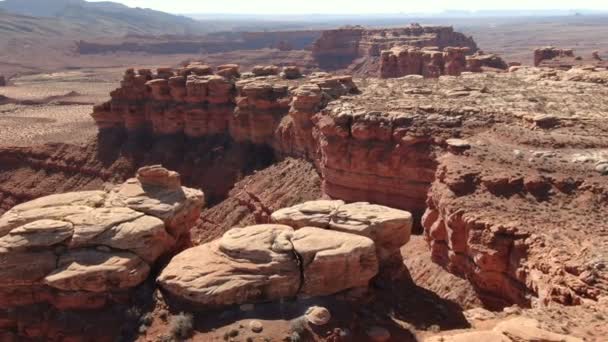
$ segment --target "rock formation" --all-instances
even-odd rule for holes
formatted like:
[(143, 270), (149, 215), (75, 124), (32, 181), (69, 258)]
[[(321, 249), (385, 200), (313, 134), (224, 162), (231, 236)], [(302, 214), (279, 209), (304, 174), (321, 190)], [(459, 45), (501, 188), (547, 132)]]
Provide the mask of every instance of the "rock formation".
[(334, 30), (323, 31), (321, 37), (314, 43), (312, 51), (314, 57), (322, 68), (334, 69), (345, 68), (357, 58), (366, 57), (380, 57), (382, 51), (398, 46), (408, 46), (420, 48), (427, 47), (436, 47), (440, 49), (450, 46), (466, 47), (475, 52), (477, 47), (473, 39), (462, 34), (454, 31), (452, 27), (444, 27), (422, 26), (413, 24), (404, 28), (366, 29), (359, 26), (342, 28)]
[(373, 240), (376, 246), (376, 253), (381, 264), (382, 263), (399, 253), (399, 249), (409, 241), (412, 225), (412, 215), (408, 212), (387, 207), (365, 203), (356, 203), (346, 204), (342, 201), (328, 201), (324, 200), (307, 202), (292, 207), (279, 210), (271, 214), (271, 222), (288, 225), (297, 228), (310, 226), (364, 236)]
[[(17, 312), (30, 305), (47, 303), (61, 310), (100, 308), (114, 302), (128, 301), (128, 293), (144, 281), (158, 258), (174, 250), (197, 220), (204, 202), (203, 193), (197, 190), (181, 187), (178, 175), (159, 166), (141, 168), (136, 177), (108, 191), (90, 191), (60, 194), (40, 198), (16, 206), (0, 217), (0, 274), (0, 307), (3, 314), (9, 312), (7, 320), (2, 322), (9, 328), (18, 323), (12, 320), (10, 312)], [(30, 331), (29, 338), (45, 338)]]
[(389, 50), (382, 51), (380, 66), (380, 78), (392, 78), (401, 77), (409, 75), (421, 75), (427, 78), (437, 78), (442, 75), (459, 76), (463, 71), (475, 72), (479, 72), (491, 70), (498, 71), (503, 71), (509, 68), (507, 65), (499, 56), (492, 54), (485, 54), (480, 51), (471, 56), (465, 56), (468, 52), (470, 48), (447, 47), (440, 51), (434, 47), (425, 47), (421, 48), (410, 46), (396, 46)]
[(6, 80), (4, 76), (0, 75), (0, 87), (2, 87), (6, 86), (7, 82), (6, 84)]
[[(183, 133), (188, 137), (195, 138), (218, 135), (230, 135), (236, 141), (248, 141), (258, 144), (272, 144), (273, 136), (284, 116), (290, 111), (293, 94), (289, 87), (289, 79), (282, 85), (278, 67), (271, 66), (254, 68), (254, 75), (273, 75), (266, 77), (256, 77), (238, 80), (238, 66), (225, 66), (218, 71), (224, 76), (212, 75), (212, 69), (207, 65), (193, 64), (177, 70), (159, 69), (154, 74), (149, 70), (127, 70), (120, 88), (112, 92), (112, 100), (95, 107), (92, 115), (100, 129), (122, 128), (132, 133), (147, 131), (155, 135), (169, 135)], [(324, 90), (330, 96), (337, 97), (354, 92), (357, 90), (350, 77), (319, 74), (307, 79), (310, 87)], [(297, 70), (288, 69), (289, 78), (295, 77)], [(312, 106), (317, 108), (322, 101), (319, 97), (319, 104)], [(299, 84), (306, 81), (293, 81)]]
[(534, 50), (534, 66), (540, 66), (541, 62), (545, 60), (549, 60), (553, 59), (557, 57), (566, 57), (575, 58), (573, 49), (561, 49), (549, 46), (551, 47), (547, 47), (539, 48)]
[[(506, 74), (464, 74), (460, 77), (442, 77), (429, 81), (420, 76), (384, 80), (368, 79), (357, 96), (351, 77), (316, 74), (297, 80), (285, 80), (273, 75), (236, 80), (214, 75), (188, 75), (188, 82), (221, 85), (219, 95), (210, 96), (206, 93), (189, 105), (196, 110), (216, 108), (212, 101), (229, 110), (223, 124), (207, 125), (222, 128), (191, 135), (187, 122), (183, 130), (187, 136), (200, 138), (223, 133), (235, 141), (268, 145), (277, 155), (307, 158), (315, 164), (323, 180), (322, 188), (325, 195), (348, 202), (365, 201), (407, 210), (421, 222), (435, 262), (451, 272), (470, 281), (488, 306), (501, 307), (514, 303), (527, 306), (540, 302), (556, 301), (570, 305), (599, 300), (603, 295), (604, 271), (594, 267), (592, 254), (574, 258), (563, 238), (560, 243), (549, 235), (538, 235), (538, 227), (547, 232), (560, 225), (554, 222), (548, 225), (518, 208), (543, 208), (543, 221), (551, 222), (550, 210), (562, 212), (559, 221), (577, 231), (603, 226), (599, 214), (606, 188), (600, 185), (605, 164), (602, 150), (605, 144), (599, 137), (602, 128), (571, 116), (575, 103), (585, 96), (587, 108), (577, 114), (594, 119), (608, 108), (599, 100), (604, 94), (605, 71), (586, 68), (566, 72), (523, 67)], [(181, 104), (177, 91), (168, 99), (171, 89), (154, 92), (153, 87), (144, 83), (141, 102), (130, 100), (119, 94), (138, 94), (123, 87), (115, 92), (112, 101), (93, 114), (102, 129), (111, 118), (121, 118), (115, 124), (134, 134), (124, 118), (144, 116), (139, 111), (153, 104), (166, 108)], [(458, 72), (464, 67), (462, 54), (452, 49), (448, 69)], [(573, 153), (594, 155), (593, 167), (568, 161)], [(573, 148), (551, 154), (542, 152), (556, 144)], [(589, 203), (582, 215), (573, 209), (578, 200)], [(550, 101), (541, 106), (537, 100), (521, 101), (521, 88), (529, 98)], [(587, 241), (593, 230), (589, 229), (586, 234), (576, 234), (579, 241)], [(574, 268), (562, 266), (568, 258), (578, 260)], [(146, 71), (126, 76), (126, 81), (147, 75)], [(547, 162), (561, 154), (564, 165)], [(548, 248), (561, 255), (547, 260)], [(161, 71), (149, 77), (162, 84)], [(559, 99), (567, 105), (558, 107), (549, 104)], [(144, 120), (141, 130), (155, 125)], [(536, 159), (545, 161), (541, 164), (521, 162)], [(498, 161), (488, 162), (490, 156), (501, 156)], [(207, 73), (207, 69), (198, 67), (198, 73)], [(269, 217), (268, 209), (259, 218)]]
[(601, 59), (598, 52), (594, 52), (590, 57), (586, 58), (579, 56), (575, 56), (573, 49), (562, 49), (554, 47), (542, 47), (534, 50), (534, 66), (545, 67), (567, 70), (577, 66), (582, 66), (586, 65), (605, 68), (608, 67), (608, 62)]
[(221, 239), (184, 251), (173, 259), (158, 278), (159, 285), (180, 300), (206, 306), (220, 306), (276, 300), (298, 296), (324, 296), (355, 288), (367, 287), (369, 282), (378, 272), (380, 265), (384, 264), (408, 241), (412, 223), (411, 215), (407, 212), (365, 203), (357, 203), (346, 205), (341, 201), (315, 201), (280, 210), (272, 214), (273, 222), (290, 224), (259, 225), (232, 229), (225, 233)]
[(482, 51), (478, 51), (474, 54), (466, 57), (467, 67), (466, 65), (467, 71), (474, 72), (482, 72), (485, 70), (489, 70), (504, 71), (508, 69), (510, 65), (505, 62), (501, 57), (495, 54), (487, 54)]

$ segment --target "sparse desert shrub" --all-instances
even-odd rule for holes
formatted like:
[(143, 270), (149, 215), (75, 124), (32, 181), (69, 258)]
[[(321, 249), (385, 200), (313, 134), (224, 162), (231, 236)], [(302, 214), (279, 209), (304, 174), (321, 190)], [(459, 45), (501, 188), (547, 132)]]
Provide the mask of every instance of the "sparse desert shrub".
[(167, 335), (161, 335), (156, 338), (156, 341), (159, 342), (173, 342), (173, 338)]
[(177, 339), (185, 339), (191, 335), (194, 327), (193, 324), (193, 318), (192, 314), (182, 312), (182, 313), (171, 317), (169, 321), (169, 326), (170, 332), (173, 337)]
[(290, 342), (301, 342), (302, 340), (301, 335), (297, 332), (293, 331), (290, 337)]
[(152, 313), (148, 312), (140, 317), (140, 321), (141, 325), (148, 327), (152, 324), (153, 320), (153, 316)]
[(307, 328), (308, 324), (307, 319), (303, 316), (297, 318), (292, 320), (290, 323), (290, 328), (291, 332), (299, 333), (297, 334), (299, 335), (305, 332)]

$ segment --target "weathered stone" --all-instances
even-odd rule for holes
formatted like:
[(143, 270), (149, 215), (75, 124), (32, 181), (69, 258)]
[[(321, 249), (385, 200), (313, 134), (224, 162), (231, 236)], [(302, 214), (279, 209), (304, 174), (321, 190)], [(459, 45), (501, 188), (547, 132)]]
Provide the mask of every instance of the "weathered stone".
[(376, 256), (374, 242), (368, 238), (360, 236), (312, 227), (305, 227), (295, 231), (291, 240), (295, 250), (301, 258), (304, 275), (303, 285), (301, 291), (303, 295), (313, 296), (328, 295), (339, 292), (346, 289), (360, 287), (367, 287), (369, 282), (378, 272), (378, 260)]
[(378, 256), (380, 260), (387, 258), (396, 253), (398, 253), (399, 249), (409, 241), (413, 222), (412, 215), (407, 212), (387, 207), (362, 202), (358, 203), (347, 204), (338, 208), (332, 215), (330, 223), (330, 229), (368, 237), (375, 242)]
[(151, 267), (133, 253), (123, 252), (103, 252), (96, 250), (74, 250), (63, 255), (58, 259), (57, 269), (45, 277), (44, 282), (48, 286), (65, 291), (76, 291), (105, 292), (123, 289), (133, 288), (145, 280)]
[(329, 228), (329, 225), (332, 213), (345, 203), (343, 201), (320, 200), (307, 202), (291, 207), (278, 210), (271, 215), (271, 221), (278, 223), (288, 225), (297, 229), (308, 226), (323, 228)]
[(297, 292), (300, 280), (300, 273), (291, 243), (283, 237), (294, 232), (290, 227), (279, 225), (262, 225), (243, 228), (237, 228), (228, 232), (219, 240), (200, 246), (188, 249), (174, 257), (158, 278), (159, 285), (173, 295), (186, 301), (202, 305), (217, 306), (265, 301), (294, 296)]
[[(179, 187), (179, 175), (156, 166), (139, 169), (138, 175), (143, 183), (134, 178), (113, 190), (111, 195), (104, 191), (93, 191), (47, 196), (16, 206), (0, 217), (0, 306), (7, 307), (46, 303), (62, 308), (79, 309), (97, 308), (104, 305), (118, 293), (124, 293), (142, 283), (158, 258), (174, 249), (176, 240), (182, 238), (198, 217), (203, 203), (201, 191)], [(171, 236), (163, 220), (152, 215), (146, 215), (146, 211), (156, 214), (171, 224), (179, 224), (179, 230), (173, 230), (176, 236)]]
[(364, 237), (311, 227), (305, 227), (294, 232), (291, 227), (283, 225), (259, 225), (229, 230), (219, 240), (186, 250), (175, 257), (161, 273), (158, 279), (160, 286), (179, 299), (196, 304), (208, 306), (218, 306), (277, 300), (298, 295), (313, 296), (329, 295), (351, 288), (366, 286), (371, 278), (378, 273), (378, 265), (373, 241)]
[(493, 330), (506, 336), (513, 341), (532, 341), (555, 342), (582, 342), (583, 339), (555, 333), (542, 329), (539, 322), (533, 319), (522, 317), (515, 318), (504, 321), (498, 324)]

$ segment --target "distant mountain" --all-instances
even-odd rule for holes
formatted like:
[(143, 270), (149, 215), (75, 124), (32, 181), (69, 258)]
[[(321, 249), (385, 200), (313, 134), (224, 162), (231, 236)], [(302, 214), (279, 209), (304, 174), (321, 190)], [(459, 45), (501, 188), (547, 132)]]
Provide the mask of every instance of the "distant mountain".
[[(6, 0), (0, 2), (0, 32), (9, 28), (25, 34), (29, 32), (41, 30), (40, 25), (49, 24), (56, 27), (51, 31), (58, 31), (69, 34), (76, 34), (80, 36), (93, 36), (137, 34), (159, 35), (164, 34), (200, 34), (207, 31), (202, 22), (186, 17), (143, 8), (132, 8), (115, 2), (89, 2), (82, 0)], [(39, 21), (24, 18), (24, 16), (40, 19)], [(15, 25), (15, 21), (20, 23)]]

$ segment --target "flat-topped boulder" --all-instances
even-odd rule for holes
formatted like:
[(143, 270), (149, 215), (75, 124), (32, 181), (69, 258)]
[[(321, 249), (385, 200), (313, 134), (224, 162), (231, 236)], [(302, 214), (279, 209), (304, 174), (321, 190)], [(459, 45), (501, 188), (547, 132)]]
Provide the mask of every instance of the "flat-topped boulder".
[(366, 287), (368, 283), (378, 272), (378, 264), (373, 241), (364, 237), (312, 227), (307, 227), (294, 231), (290, 226), (272, 224), (235, 228), (228, 231), (218, 240), (186, 250), (173, 258), (157, 279), (160, 286), (176, 298), (187, 302), (204, 306), (219, 306), (270, 301), (299, 296), (320, 296), (332, 294), (353, 288)]
[(378, 205), (362, 202), (347, 204), (339, 200), (331, 201), (325, 200), (307, 202), (288, 208), (281, 209), (271, 214), (271, 220), (276, 223), (291, 225), (296, 228), (308, 226), (312, 226), (352, 234), (368, 237), (375, 242), (379, 259), (384, 261), (400, 251), (398, 250), (409, 241), (413, 221), (412, 216), (409, 212)]
[[(102, 305), (116, 293), (125, 292), (142, 283), (147, 277), (151, 268), (159, 257), (172, 251), (177, 242), (193, 225), (204, 203), (203, 192), (181, 187), (178, 174), (158, 166), (141, 168), (136, 177), (109, 191), (88, 191), (47, 196), (16, 206), (0, 217), (0, 262), (1, 266), (0, 293), (0, 306), (8, 307), (47, 302), (58, 307), (68, 305), (71, 309)], [(75, 297), (67, 304), (61, 299), (71, 296)], [(77, 293), (82, 294), (82, 300), (77, 300)], [(92, 295), (96, 300), (90, 301)]]

